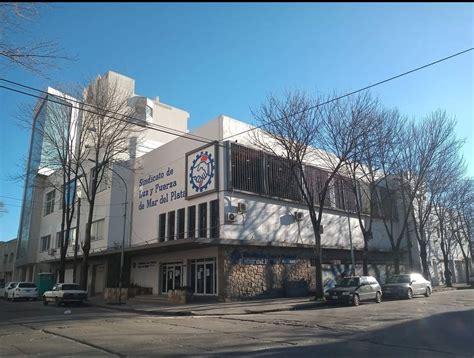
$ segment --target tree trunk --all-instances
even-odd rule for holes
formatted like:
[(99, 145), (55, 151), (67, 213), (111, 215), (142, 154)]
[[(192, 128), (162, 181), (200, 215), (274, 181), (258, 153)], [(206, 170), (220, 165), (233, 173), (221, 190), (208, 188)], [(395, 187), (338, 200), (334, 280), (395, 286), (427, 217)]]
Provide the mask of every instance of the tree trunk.
[(423, 273), (423, 275), (425, 279), (430, 281), (431, 279), (427, 256), (427, 243), (422, 240), (419, 241), (420, 251), (420, 257), (422, 265)]
[(91, 229), (93, 214), (93, 203), (90, 203), (89, 210), (88, 221), (86, 224), (86, 229), (85, 234), (84, 245), (82, 246), (83, 256), (81, 271), (80, 284), (83, 290), (87, 290), (88, 263), (89, 254), (90, 250), (91, 242)]
[(400, 260), (399, 251), (400, 250), (397, 249), (393, 250), (393, 254), (394, 268), (394, 273), (396, 274), (400, 274)]
[(469, 265), (469, 260), (466, 256), (465, 261), (465, 270), (466, 280), (466, 284), (469, 285), (470, 274)]
[(363, 274), (364, 276), (368, 276), (369, 275), (368, 270), (368, 263), (369, 249), (368, 244), (370, 236), (370, 234), (369, 232), (365, 232), (363, 233), (364, 239), (363, 258)]
[[(319, 244), (315, 245), (315, 262), (316, 284), (316, 299), (323, 299), (324, 297), (324, 291), (322, 275), (322, 254), (321, 245)], [(317, 236), (319, 236), (319, 243), (320, 241), (320, 235), (318, 232)]]

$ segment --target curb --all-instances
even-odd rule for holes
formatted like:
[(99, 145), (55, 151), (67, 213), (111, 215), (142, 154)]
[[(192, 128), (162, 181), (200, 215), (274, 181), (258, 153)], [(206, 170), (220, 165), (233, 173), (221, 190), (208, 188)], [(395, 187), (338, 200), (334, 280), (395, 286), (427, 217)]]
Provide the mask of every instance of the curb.
[(287, 311), (291, 311), (302, 310), (326, 306), (326, 302), (312, 302), (308, 303), (298, 304), (292, 306), (280, 308), (270, 309), (262, 309), (260, 310), (256, 309), (252, 310), (246, 309), (242, 312), (232, 313), (202, 313), (194, 311), (165, 311), (155, 310), (151, 311), (140, 309), (136, 309), (124, 307), (124, 308), (115, 307), (110, 305), (98, 304), (90, 304), (93, 306), (106, 309), (131, 313), (137, 313), (150, 315), (163, 316), (196, 316), (194, 317), (201, 316), (201, 317), (208, 316), (221, 316), (257, 314), (269, 313)]

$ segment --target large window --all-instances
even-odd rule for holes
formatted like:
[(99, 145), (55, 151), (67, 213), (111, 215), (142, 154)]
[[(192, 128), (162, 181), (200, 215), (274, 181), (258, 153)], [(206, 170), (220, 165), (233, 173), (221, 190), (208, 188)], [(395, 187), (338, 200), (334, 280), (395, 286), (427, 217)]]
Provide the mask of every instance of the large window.
[(41, 236), (40, 242), (41, 246), (41, 251), (43, 252), (49, 250), (50, 247), (51, 235), (47, 235), (42, 237)]
[(396, 201), (396, 195), (395, 191), (391, 191), (384, 187), (377, 187), (377, 194), (374, 190), (373, 204), (375, 209), (375, 215), (379, 217), (383, 217), (388, 220), (393, 220), (398, 221), (398, 213), (395, 201)]
[(175, 211), (172, 211), (168, 213), (168, 240), (175, 240)]
[[(101, 192), (107, 189), (107, 185), (108, 175), (107, 169), (103, 169), (103, 172), (98, 174), (100, 175), (97, 177), (97, 181), (101, 180), (99, 185), (97, 189), (97, 193)], [(90, 172), (90, 183), (92, 184), (94, 176), (96, 175), (96, 167), (93, 167)]]
[(252, 192), (259, 194), (265, 194), (264, 181), (264, 152), (259, 151), (244, 147), (236, 144), (232, 144), (232, 184), (235, 189)]
[(335, 185), (334, 183), (335, 195), (335, 204), (336, 208), (347, 211), (356, 212), (357, 210), (356, 200), (353, 189), (352, 184), (350, 179), (340, 176), (336, 176), (334, 179)]
[(187, 237), (190, 238), (195, 238), (196, 236), (196, 206), (192, 206), (188, 207), (188, 229), (187, 233), (188, 233)]
[[(314, 203), (319, 206), (320, 200), (319, 194), (322, 193), (325, 183), (328, 177), (328, 173), (318, 168), (311, 166), (305, 166), (305, 174), (309, 189), (310, 189), (312, 194)], [(325, 197), (324, 202), (324, 207), (330, 207), (330, 191), (328, 190)]]
[(296, 181), (301, 179), (296, 179), (290, 168), (288, 163), (285, 159), (268, 155), (266, 159), (268, 191), (267, 194), (274, 197), (289, 199), (297, 201), (301, 200), (300, 190)]
[(219, 216), (219, 200), (214, 200), (210, 202), (210, 237), (213, 238), (218, 238), (219, 236), (220, 227)]
[(47, 215), (53, 212), (54, 211), (55, 197), (55, 191), (53, 188), (53, 190), (49, 192), (46, 194), (45, 209), (45, 215)]
[(178, 210), (177, 221), (177, 239), (182, 239), (184, 238), (185, 224), (185, 210), (184, 208)]
[(199, 214), (199, 218), (198, 216), (199, 224), (199, 228), (198, 226), (199, 233), (199, 237), (203, 238), (207, 237), (207, 203), (202, 203), (198, 205)]
[(103, 219), (101, 220), (99, 220), (92, 223), (91, 228), (91, 239), (92, 241), (101, 240), (104, 238), (104, 232), (105, 220)]
[(159, 215), (158, 234), (159, 243), (165, 241), (166, 233), (165, 228), (166, 230), (166, 213), (164, 213)]
[[(61, 248), (61, 232), (57, 232), (56, 237), (56, 243), (55, 248)], [(65, 237), (64, 238), (65, 240)]]

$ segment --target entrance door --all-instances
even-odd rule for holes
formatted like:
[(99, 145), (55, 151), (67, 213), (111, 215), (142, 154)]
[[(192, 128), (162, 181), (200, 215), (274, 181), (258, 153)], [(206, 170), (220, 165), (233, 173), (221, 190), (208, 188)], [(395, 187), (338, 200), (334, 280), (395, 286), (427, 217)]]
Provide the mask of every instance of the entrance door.
[(182, 287), (182, 263), (168, 263), (162, 265), (162, 283), (161, 288), (162, 286), (161, 293), (166, 294), (169, 290), (173, 290)]
[(191, 285), (193, 288), (195, 294), (206, 295), (216, 295), (216, 264), (215, 259), (202, 259), (200, 260), (193, 260), (191, 264)]

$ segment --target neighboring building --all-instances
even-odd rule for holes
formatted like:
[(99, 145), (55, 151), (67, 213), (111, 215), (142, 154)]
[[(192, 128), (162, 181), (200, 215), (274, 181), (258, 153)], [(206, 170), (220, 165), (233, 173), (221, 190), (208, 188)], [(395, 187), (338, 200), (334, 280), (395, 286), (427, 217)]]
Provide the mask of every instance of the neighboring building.
[(14, 267), (15, 254), (17, 245), (17, 239), (13, 239), (5, 242), (0, 242), (0, 282), (6, 283), (13, 280), (12, 278)]
[[(108, 185), (104, 185), (97, 197), (92, 233), (93, 237), (87, 288), (93, 295), (118, 284), (121, 242), (125, 241), (125, 283), (151, 288), (154, 294), (161, 294), (178, 287), (190, 286), (196, 295), (213, 296), (222, 299), (236, 299), (306, 294), (315, 288), (313, 249), (314, 237), (308, 213), (301, 201), (295, 184), (275, 158), (255, 148), (245, 135), (240, 135), (229, 141), (224, 139), (250, 128), (247, 124), (225, 116), (219, 116), (191, 133), (193, 140), (151, 130), (147, 130), (127, 159), (134, 160), (135, 171), (129, 171), (118, 166), (113, 166)], [(353, 244), (357, 273), (362, 272), (362, 254), (363, 240), (356, 215), (351, 210), (350, 194), (336, 184), (331, 190), (323, 218), (324, 231), (322, 235), (325, 286), (332, 286), (337, 275), (349, 270), (351, 265), (350, 239)], [(49, 189), (57, 174), (35, 175), (37, 189), (25, 199), (24, 210), (30, 221), (28, 254), (37, 267), (29, 272), (33, 275), (41, 271), (55, 270), (59, 256), (56, 237), (60, 230), (61, 216), (56, 204), (59, 195)], [(118, 80), (130, 93), (129, 105), (139, 107), (145, 121), (170, 128), (187, 133), (188, 112), (134, 94), (134, 80), (109, 72), (105, 78)], [(370, 273), (382, 280), (393, 271), (390, 247), (382, 222), (375, 219), (370, 256)], [(81, 242), (84, 236), (87, 208), (86, 201), (82, 199), (79, 231), (75, 223), (68, 253), (66, 281), (72, 281), (73, 245), (76, 239)], [(310, 163), (307, 167), (315, 181), (326, 175), (324, 171)], [(402, 270), (408, 269), (407, 246), (405, 240), (402, 246)], [(418, 258), (417, 245), (413, 245), (411, 255)], [(35, 210), (27, 212), (28, 205), (37, 206)], [(121, 178), (127, 183), (125, 188)]]

